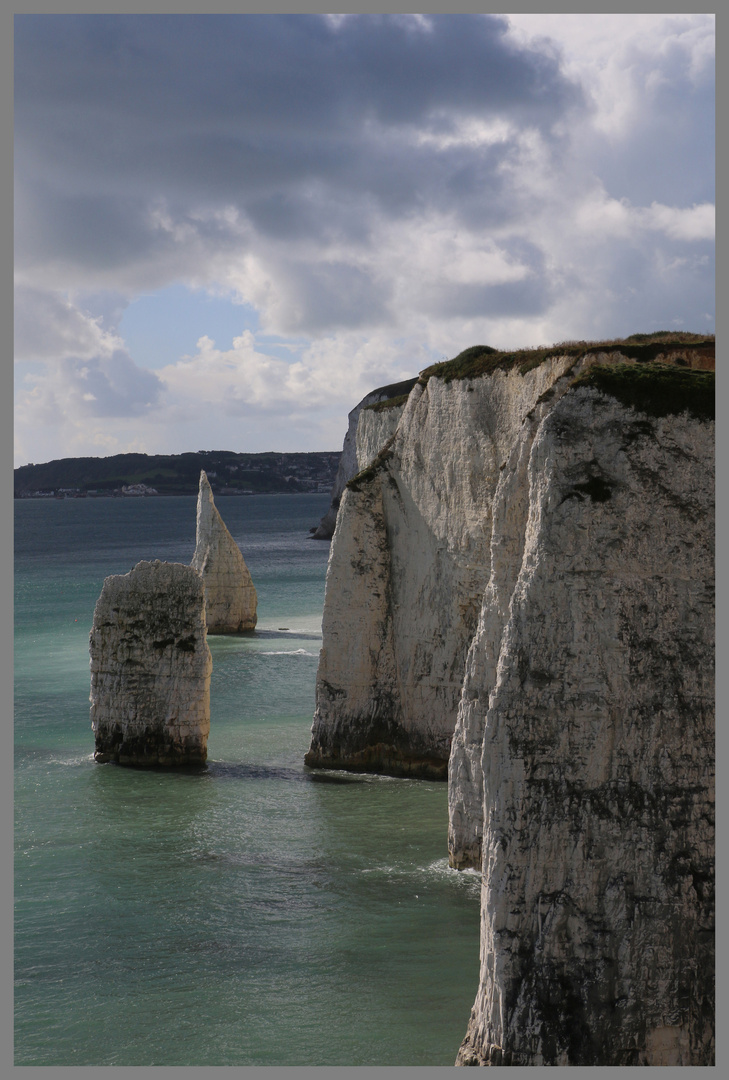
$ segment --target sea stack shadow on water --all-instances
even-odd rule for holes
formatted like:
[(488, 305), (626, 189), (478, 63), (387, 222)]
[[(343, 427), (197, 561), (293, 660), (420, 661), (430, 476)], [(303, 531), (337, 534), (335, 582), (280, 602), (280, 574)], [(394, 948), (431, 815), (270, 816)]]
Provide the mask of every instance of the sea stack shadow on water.
[(94, 612), (90, 641), (91, 693), (91, 723), (95, 736), (95, 761), (141, 766), (200, 765), (206, 761), (210, 718), (210, 680), (213, 662), (206, 640), (203, 578), (192, 566), (157, 561), (141, 561), (127, 574), (107, 577)]
[(232, 537), (215, 505), (212, 490), (205, 471), (201, 471), (197, 507), (196, 546), (191, 566), (202, 575), (205, 592), (205, 612), (208, 632), (214, 634), (233, 634), (253, 630), (257, 621), (257, 593), (241, 551)]

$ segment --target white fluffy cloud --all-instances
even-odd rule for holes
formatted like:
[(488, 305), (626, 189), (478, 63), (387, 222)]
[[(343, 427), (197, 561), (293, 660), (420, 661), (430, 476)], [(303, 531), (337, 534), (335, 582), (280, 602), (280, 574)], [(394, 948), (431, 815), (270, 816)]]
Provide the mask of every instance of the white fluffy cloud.
[[(386, 16), (29, 16), (16, 19), (16, 328), (18, 460), (135, 449), (179, 452), (212, 437), (216, 446), (245, 449), (335, 448), (348, 410), (370, 388), (414, 374), (425, 365), (476, 342), (509, 347), (662, 328), (713, 330), (713, 15)], [(230, 348), (217, 347), (213, 325), (192, 354), (153, 373), (136, 364), (118, 329), (125, 302), (175, 283), (228, 295), (257, 309), (261, 331), (239, 335)]]
[(198, 341), (196, 354), (159, 370), (158, 375), (166, 391), (165, 398), (171, 407), (194, 410), (202, 400), (229, 416), (251, 416), (264, 412), (275, 417), (285, 417), (292, 411), (315, 411), (328, 403), (355, 402), (377, 385), (410, 377), (414, 364), (426, 365), (430, 359), (425, 350), (415, 356), (385, 340), (364, 339), (354, 334), (326, 339), (303, 351), (300, 358), (288, 362), (262, 352), (251, 332), (247, 331), (234, 340), (231, 350), (219, 350), (211, 339), (204, 337)]
[(81, 309), (61, 293), (42, 290), (18, 283), (15, 290), (14, 347), (16, 361), (52, 361), (75, 355), (81, 360), (108, 356), (124, 344), (119, 337), (103, 328), (101, 316), (94, 317)]

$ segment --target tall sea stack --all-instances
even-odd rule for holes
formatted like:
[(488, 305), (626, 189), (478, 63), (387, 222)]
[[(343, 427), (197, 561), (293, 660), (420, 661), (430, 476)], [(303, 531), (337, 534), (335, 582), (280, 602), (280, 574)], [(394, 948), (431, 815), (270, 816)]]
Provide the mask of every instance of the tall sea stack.
[(210, 722), (209, 694), (212, 659), (206, 640), (203, 580), (192, 567), (158, 561), (140, 562), (127, 574), (107, 577), (95, 607), (90, 641), (91, 693), (91, 723), (95, 736), (95, 760), (101, 763), (113, 761), (123, 765), (195, 765), (205, 763)]
[(191, 565), (202, 574), (205, 590), (205, 607), (208, 634), (233, 634), (254, 629), (257, 621), (257, 593), (243, 556), (215, 506), (211, 487), (205, 472), (201, 470), (197, 508), (196, 546)]

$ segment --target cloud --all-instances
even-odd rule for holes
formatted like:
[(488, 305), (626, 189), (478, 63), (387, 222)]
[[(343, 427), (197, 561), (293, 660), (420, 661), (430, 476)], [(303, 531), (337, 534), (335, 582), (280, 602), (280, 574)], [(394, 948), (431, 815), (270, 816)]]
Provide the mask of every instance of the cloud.
[(135, 365), (119, 335), (104, 328), (102, 316), (93, 317), (61, 292), (45, 291), (22, 284), (15, 287), (15, 358), (17, 366), (16, 384), (18, 401), (16, 415), (19, 423), (57, 426), (64, 423), (66, 417), (129, 417), (142, 415), (157, 403), (161, 385), (156, 375)]
[[(165, 405), (178, 413), (219, 409), (228, 416), (248, 416), (265, 412), (274, 417), (288, 415), (292, 409), (316, 412), (335, 405), (345, 407), (353, 395), (361, 397), (376, 385), (388, 382), (394, 364), (400, 379), (412, 374), (413, 355), (381, 339), (376, 343), (350, 332), (302, 350), (299, 357), (286, 360), (265, 353), (250, 330), (234, 339), (232, 349), (220, 350), (207, 335), (199, 339), (196, 354), (160, 369), (158, 373), (165, 395)], [(422, 350), (415, 361), (424, 366), (431, 360), (429, 354)]]
[(14, 336), (15, 361), (51, 361), (74, 355), (80, 359), (89, 359), (99, 356), (108, 356), (123, 344), (120, 338), (102, 328), (102, 319), (81, 310), (61, 293), (44, 291), (27, 285), (18, 284), (15, 291)]
[[(17, 266), (35, 274), (66, 273), (77, 287), (92, 287), (90, 278), (148, 289), (212, 264), (240, 242), (260, 254), (267, 242), (373, 245), (381, 222), (432, 209), (488, 219), (489, 207), (506, 206), (499, 169), (521, 129), (529, 127), (549, 142), (554, 123), (581, 104), (581, 90), (562, 75), (554, 58), (511, 43), (505, 18), (496, 16), (356, 17), (338, 23), (316, 16), (179, 17), (19, 16), (16, 22), (16, 164), (20, 193), (17, 217)], [(294, 322), (319, 330), (323, 312), (316, 288), (303, 300), (295, 288), (302, 316)], [(374, 304), (373, 292), (352, 267), (367, 305)], [(328, 257), (321, 259), (319, 278), (326, 278)]]
[(713, 241), (715, 236), (715, 206), (707, 203), (689, 208), (670, 207), (653, 202), (648, 209), (640, 212), (647, 228), (651, 228), (661, 232), (671, 239), (690, 242), (701, 241)]
[(389, 319), (388, 304), (390, 289), (365, 267), (360, 267), (342, 259), (325, 259), (321, 261), (280, 261), (276, 269), (276, 279), (278, 284), (276, 305), (268, 314), (268, 321), (289, 333), (328, 331), (387, 323)]
[(160, 381), (154, 372), (138, 368), (124, 350), (116, 349), (108, 355), (86, 358), (71, 356), (60, 359), (56, 365), (43, 376), (27, 375), (24, 382), (30, 389), (20, 391), (17, 415), (20, 420), (31, 420), (39, 424), (62, 424), (67, 417), (137, 417), (149, 411), (159, 399)]
[(536, 45), (536, 34), (551, 34), (561, 47), (563, 72), (583, 86), (590, 107), (581, 118), (574, 117), (572, 145), (574, 159), (582, 159), (614, 198), (627, 197), (633, 204), (648, 204), (654, 200), (674, 206), (713, 201), (715, 118), (714, 83), (715, 16), (711, 14), (655, 14), (535, 15), (509, 15), (515, 41)]
[[(15, 115), (18, 424), (49, 423), (74, 448), (108, 438), (185, 447), (199, 421), (232, 439), (244, 418), (248, 439), (316, 439), (373, 386), (397, 379), (479, 340), (507, 348), (677, 325), (701, 330), (713, 326), (713, 17), (709, 15), (594, 15), (16, 16)], [(261, 332), (219, 350), (213, 324), (195, 353), (152, 374), (140, 366), (118, 330), (123, 305), (175, 283), (228, 296), (255, 309)], [(290, 348), (290, 363), (266, 345), (267, 336)]]
[(662, 234), (666, 239), (690, 242), (715, 241), (715, 208), (712, 203), (689, 207), (666, 206), (654, 201), (649, 207), (633, 207), (627, 199), (618, 200), (610, 198), (603, 192), (597, 191), (576, 208), (576, 217), (580, 227), (594, 236), (601, 234), (605, 238), (610, 237), (648, 244), (650, 232)]
[[(374, 387), (407, 377), (439, 357), (421, 345), (408, 341), (396, 343), (387, 335), (366, 336), (350, 331), (317, 340), (286, 361), (270, 354), (249, 330), (235, 338), (231, 349), (221, 349), (206, 335), (198, 339), (196, 352), (156, 371), (154, 385), (138, 380), (134, 367), (119, 365), (115, 356), (112, 365), (65, 360), (41, 378), (28, 378), (16, 404), (17, 462), (46, 460), (58, 456), (111, 454), (133, 449), (149, 453), (181, 452), (189, 447), (268, 450), (337, 449), (341, 446), (343, 419), (353, 404)], [(125, 376), (129, 393), (125, 404), (122, 399)], [(53, 449), (61, 441), (66, 451), (60, 455)], [(106, 414), (98, 407), (105, 402)]]

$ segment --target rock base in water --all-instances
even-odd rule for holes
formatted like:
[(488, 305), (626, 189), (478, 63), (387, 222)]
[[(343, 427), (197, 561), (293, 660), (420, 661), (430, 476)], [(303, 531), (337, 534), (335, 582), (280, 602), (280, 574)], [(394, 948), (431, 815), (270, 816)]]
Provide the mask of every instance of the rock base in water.
[(341, 770), (351, 772), (373, 773), (396, 777), (407, 777), (436, 780), (447, 780), (448, 761), (431, 757), (406, 756), (394, 745), (375, 744), (348, 755), (328, 755), (313, 747), (305, 754), (304, 763), (311, 768)]

